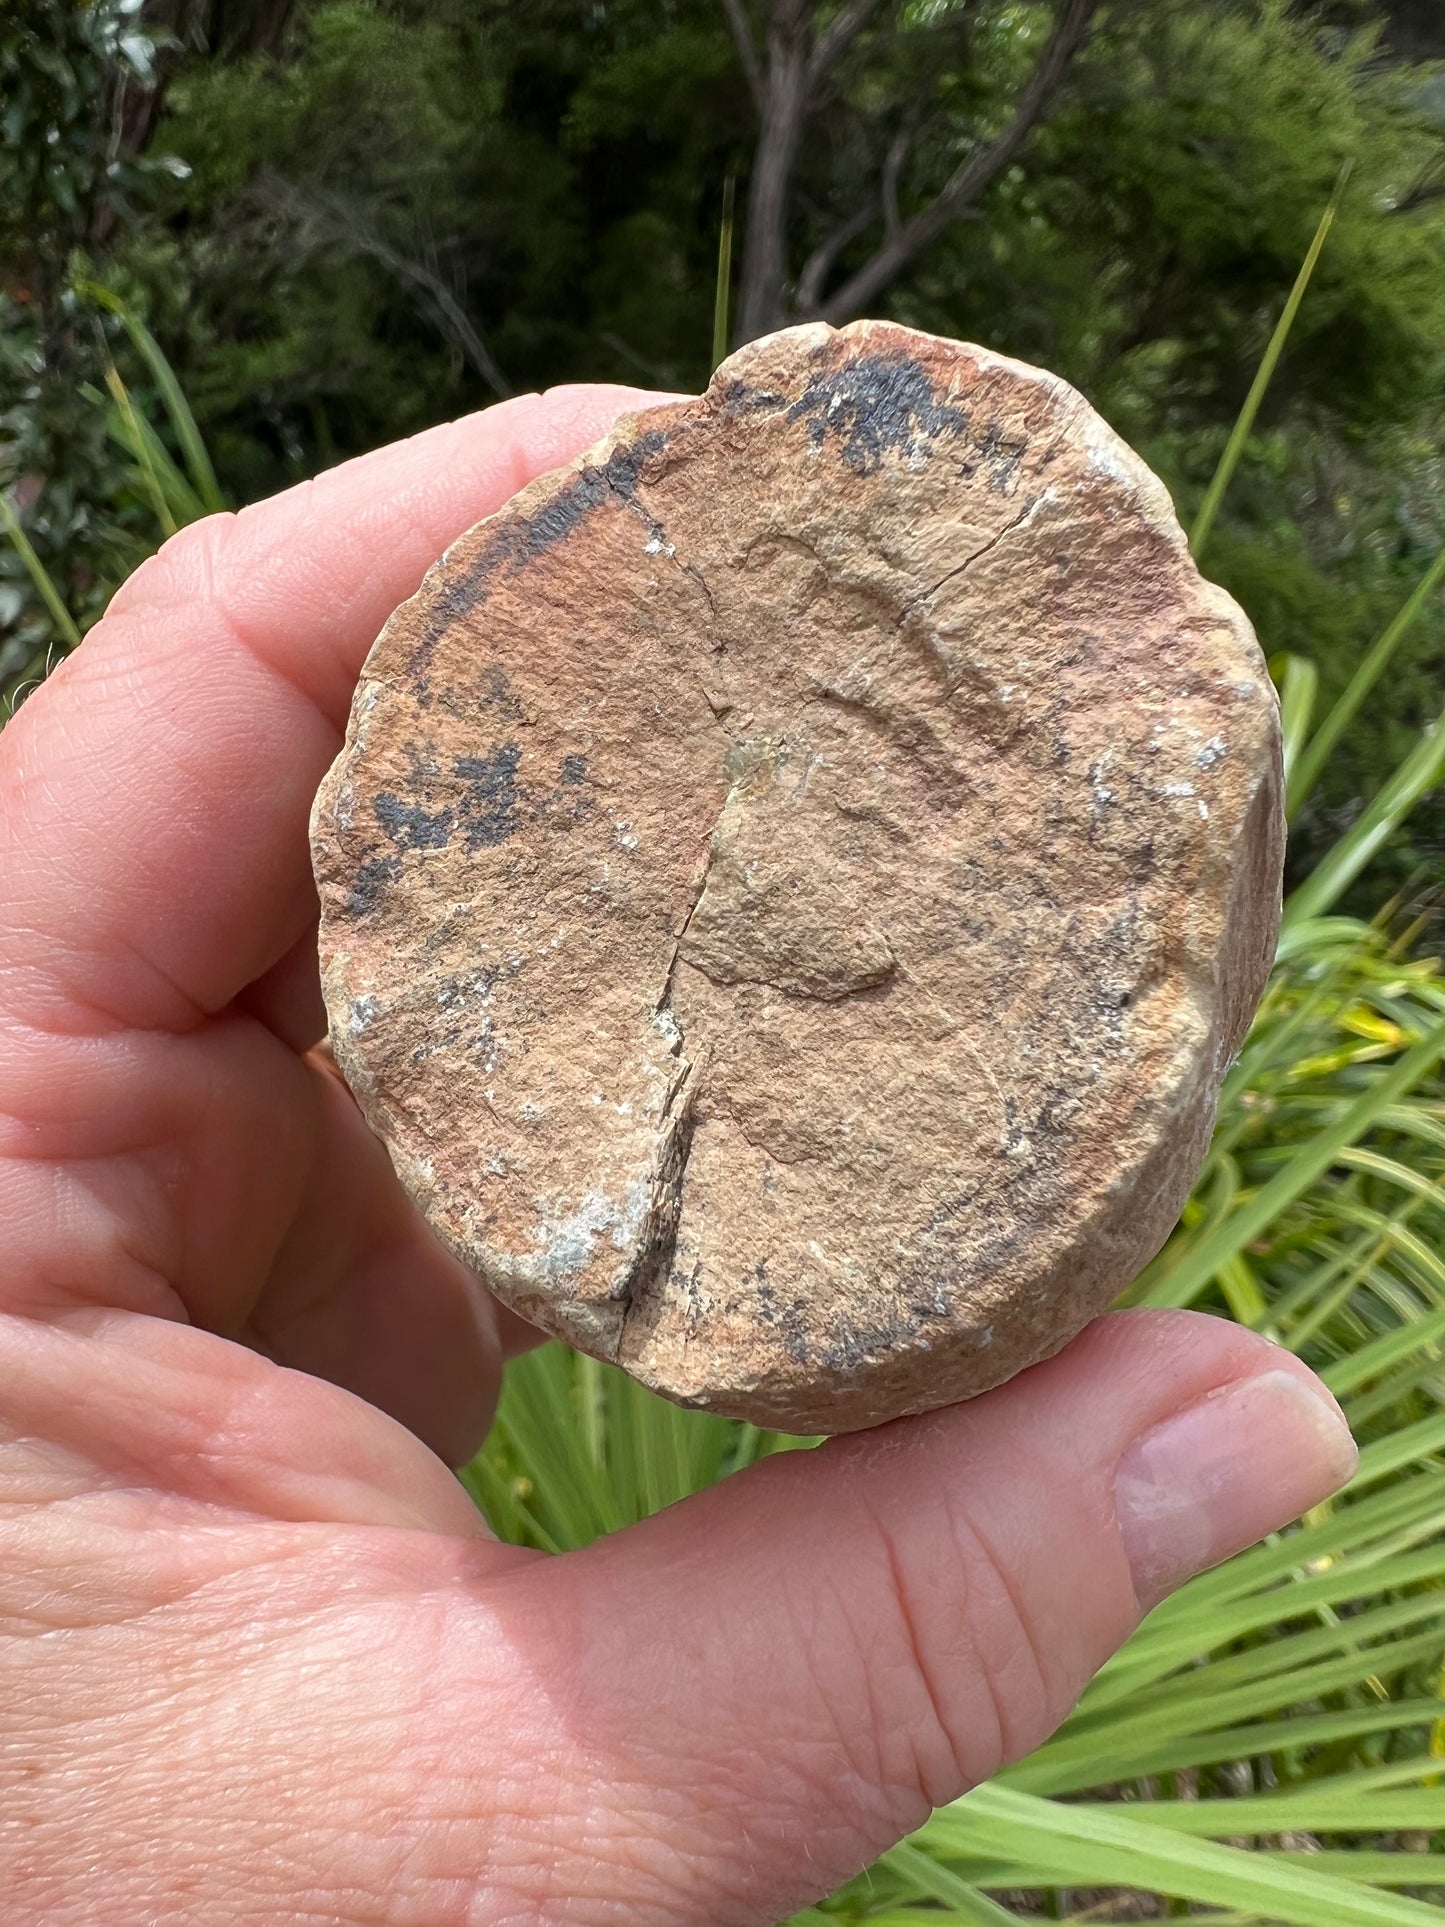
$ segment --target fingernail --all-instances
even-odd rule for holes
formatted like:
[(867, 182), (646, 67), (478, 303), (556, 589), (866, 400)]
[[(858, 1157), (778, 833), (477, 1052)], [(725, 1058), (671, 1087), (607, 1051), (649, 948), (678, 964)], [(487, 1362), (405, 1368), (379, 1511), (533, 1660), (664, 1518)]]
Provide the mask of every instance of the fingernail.
[(1285, 1525), (1349, 1481), (1359, 1456), (1344, 1417), (1323, 1386), (1288, 1370), (1275, 1369), (1223, 1386), (1162, 1421), (1130, 1446), (1116, 1470), (1115, 1496), (1118, 1521), (1140, 1604), (1148, 1609), (1184, 1581)]

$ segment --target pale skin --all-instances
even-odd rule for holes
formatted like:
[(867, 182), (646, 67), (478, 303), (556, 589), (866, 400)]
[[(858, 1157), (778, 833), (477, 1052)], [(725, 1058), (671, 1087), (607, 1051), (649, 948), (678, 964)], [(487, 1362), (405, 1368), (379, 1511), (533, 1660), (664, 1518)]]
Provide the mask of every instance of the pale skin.
[(123, 588), (105, 619), (0, 736), (0, 1909), (9, 1927), (494, 1926), (766, 1927), (854, 1873), (928, 1813), (1042, 1740), (1146, 1608), (1189, 1574), (1285, 1523), (1350, 1476), (1354, 1449), (1329, 1396), (1305, 1368), (1238, 1327), (1188, 1314), (1131, 1314), (1100, 1321), (1056, 1358), (969, 1405), (771, 1461), (592, 1549), (554, 1559), (497, 1544), (449, 1471), (483, 1439), (516, 1327), (429, 1235), (324, 1056), (306, 821), (370, 641), (447, 543), (532, 477), (572, 457), (646, 396), (585, 387), (521, 399), (356, 462), (250, 511), (185, 530)]

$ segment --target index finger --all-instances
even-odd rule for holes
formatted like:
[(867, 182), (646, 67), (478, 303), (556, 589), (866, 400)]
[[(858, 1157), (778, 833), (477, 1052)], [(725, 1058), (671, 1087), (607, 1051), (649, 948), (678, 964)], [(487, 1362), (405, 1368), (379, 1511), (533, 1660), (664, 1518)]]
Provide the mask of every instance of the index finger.
[(447, 545), (535, 476), (568, 461), (600, 437), (620, 414), (670, 399), (623, 387), (588, 385), (516, 399), (354, 461), (234, 516), (215, 516), (177, 535), (118, 592), (105, 618), (0, 735), (0, 874), (5, 880), (6, 915), (0, 925), (0, 983), (13, 1016), (68, 1031), (87, 1018), (140, 1027), (183, 1027), (218, 1009), (286, 954), (315, 915), (306, 830), (312, 797), (338, 746), (361, 663), (381, 626)]

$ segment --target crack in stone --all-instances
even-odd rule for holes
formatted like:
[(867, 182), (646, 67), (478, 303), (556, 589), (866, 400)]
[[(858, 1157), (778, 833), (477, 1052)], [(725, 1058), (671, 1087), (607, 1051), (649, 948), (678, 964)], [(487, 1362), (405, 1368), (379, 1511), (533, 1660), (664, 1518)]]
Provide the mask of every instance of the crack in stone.
[[(695, 1110), (707, 1057), (706, 1047), (697, 1060), (686, 1058), (684, 1037), (671, 1016), (670, 1007), (682, 945), (706, 889), (716, 853), (716, 822), (708, 853), (674, 942), (652, 1017), (667, 1020), (673, 1033), (670, 1050), (679, 1067), (665, 1094), (659, 1120), (659, 1146), (649, 1202), (633, 1260), (619, 1289), (619, 1321), (612, 1356), (620, 1363), (629, 1352), (636, 1356), (638, 1325), (665, 1295), (676, 1251), (687, 1168), (695, 1129)], [(694, 958), (683, 959), (721, 989), (745, 983), (763, 985), (788, 998), (834, 1004), (886, 990), (907, 970), (890, 951), (886, 964), (868, 978), (830, 991), (783, 983), (770, 976), (720, 978)], [(906, 739), (902, 745), (927, 763), (929, 749), (942, 749), (932, 728), (922, 726), (927, 747), (894, 710), (816, 682), (814, 698), (856, 711), (889, 733)], [(650, 552), (665, 556), (700, 589), (714, 620), (718, 610), (711, 590), (698, 565), (680, 561), (663, 528), (633, 490), (624, 489), (609, 474), (608, 489), (648, 528)], [(1025, 523), (1044, 499), (1037, 496), (1019, 515), (902, 608), (894, 626), (901, 627), (911, 613)], [(750, 1134), (731, 1103), (722, 1098), (722, 1107), (750, 1149), (786, 1167), (808, 1161), (784, 1156)], [(704, 687), (702, 692), (714, 719), (726, 730), (724, 719)], [(833, 575), (813, 544), (803, 542), (829, 579)], [(945, 752), (947, 775), (958, 781), (961, 775)], [(719, 812), (719, 824), (732, 796), (731, 789)]]
[[(698, 587), (707, 603), (711, 616), (716, 620), (717, 608), (714, 596), (698, 565), (680, 560), (662, 525), (647, 509), (636, 488), (625, 489), (608, 475), (607, 484), (610, 490), (625, 507), (637, 515), (649, 531), (648, 552), (666, 557)], [(713, 653), (722, 653), (719, 645)]]
[(978, 561), (1030, 520), (1045, 499), (1045, 494), (1034, 497), (1018, 515), (930, 586), (909, 599), (903, 606), (897, 619), (898, 627), (924, 602), (928, 601), (953, 579), (964, 574)]
[(665, 1018), (673, 1033), (669, 1051), (680, 1066), (665, 1095), (659, 1120), (660, 1145), (649, 1204), (634, 1260), (622, 1282), (620, 1293), (621, 1313), (612, 1357), (619, 1362), (640, 1313), (661, 1296), (672, 1266), (681, 1215), (684, 1180), (693, 1137), (694, 1108), (706, 1062), (706, 1051), (693, 1061), (684, 1055), (684, 1038), (669, 1010), (681, 944), (705, 889), (715, 852), (711, 843), (681, 925), (676, 932), (663, 983), (652, 1012), (652, 1022)]
[[(714, 840), (717, 826), (715, 822), (713, 830), (709, 832), (709, 849), (707, 858), (697, 878), (692, 897), (680, 926), (674, 934), (673, 948), (659, 996), (652, 1013), (654, 1019), (662, 1015), (670, 1003), (676, 967), (682, 941), (686, 935), (706, 888), (716, 852)], [(732, 794), (731, 790), (723, 806), (724, 811)], [(680, 1032), (677, 1050), (681, 1048)]]

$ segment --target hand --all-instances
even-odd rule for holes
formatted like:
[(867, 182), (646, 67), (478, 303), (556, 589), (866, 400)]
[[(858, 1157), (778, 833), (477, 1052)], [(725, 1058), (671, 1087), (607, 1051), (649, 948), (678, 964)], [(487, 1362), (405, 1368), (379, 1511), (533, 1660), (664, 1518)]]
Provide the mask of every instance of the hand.
[(592, 1549), (554, 1559), (496, 1544), (449, 1471), (484, 1435), (507, 1322), (423, 1227), (324, 1057), (306, 826), (311, 798), (338, 745), (361, 660), (382, 622), (454, 536), (647, 398), (595, 387), (518, 400), (346, 466), (257, 508), (189, 528), (137, 573), (96, 630), (0, 735), (0, 1213), (0, 1838), (0, 1910), (10, 1927), (491, 1926), (531, 1922), (765, 1926), (843, 1880), (942, 1803), (1041, 1741), (1146, 1607), (1177, 1581), (1285, 1522), (1348, 1477), (1354, 1453), (1336, 1408), (1305, 1368), (1239, 1328), (1183, 1313), (1105, 1319), (1057, 1358), (970, 1405), (773, 1460)]

